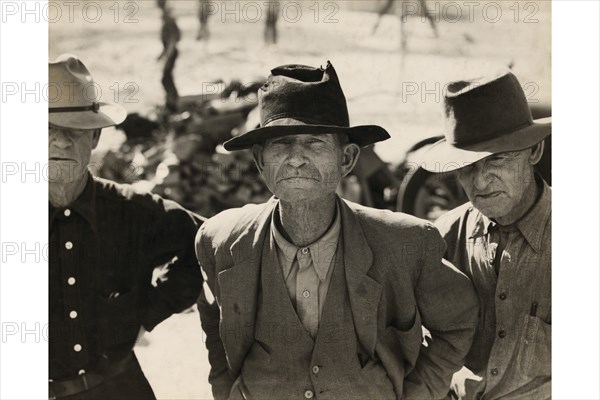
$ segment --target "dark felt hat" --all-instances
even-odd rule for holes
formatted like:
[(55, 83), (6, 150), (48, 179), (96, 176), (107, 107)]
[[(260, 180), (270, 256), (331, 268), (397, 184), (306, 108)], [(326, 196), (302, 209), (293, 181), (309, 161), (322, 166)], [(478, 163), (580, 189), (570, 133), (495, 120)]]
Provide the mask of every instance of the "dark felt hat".
[(63, 54), (54, 61), (49, 63), (49, 95), (49, 123), (65, 128), (80, 129), (97, 129), (120, 124), (126, 117), (126, 112), (121, 106), (98, 101), (99, 97), (94, 81), (88, 69), (78, 57), (70, 54)]
[(423, 167), (432, 172), (447, 172), (467, 166), (493, 154), (504, 152), (523, 150), (540, 142), (551, 133), (551, 118), (533, 120), (524, 91), (516, 77), (509, 70), (489, 77), (454, 82), (450, 83), (444, 96), (444, 138), (432, 145), (422, 156)]
[(350, 141), (361, 146), (372, 144), (390, 138), (388, 132), (380, 126), (368, 125), (350, 127), (347, 104), (335, 70), (328, 60), (326, 68), (317, 68), (301, 65), (285, 65), (273, 69), (267, 81), (259, 90), (260, 127), (235, 137), (224, 143), (224, 148), (231, 151), (251, 148), (255, 144), (263, 143), (267, 139), (289, 135), (326, 133), (333, 134), (343, 133), (348, 135)]

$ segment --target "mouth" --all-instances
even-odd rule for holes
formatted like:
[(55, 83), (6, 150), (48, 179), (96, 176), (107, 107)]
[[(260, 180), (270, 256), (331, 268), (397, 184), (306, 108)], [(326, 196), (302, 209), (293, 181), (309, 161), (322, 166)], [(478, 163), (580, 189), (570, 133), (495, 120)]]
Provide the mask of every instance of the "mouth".
[(475, 196), (478, 198), (485, 199), (489, 199), (494, 198), (501, 194), (501, 192), (499, 191), (494, 191), (496, 192), (492, 192), (484, 194), (479, 194)]
[(69, 161), (74, 162), (75, 160), (70, 158), (58, 157), (50, 157), (49, 160), (52, 161), (59, 161), (57, 162), (65, 161)]
[(318, 181), (318, 179), (311, 177), (293, 176), (290, 177), (280, 178), (277, 182), (287, 181), (304, 179), (305, 180), (311, 180)]

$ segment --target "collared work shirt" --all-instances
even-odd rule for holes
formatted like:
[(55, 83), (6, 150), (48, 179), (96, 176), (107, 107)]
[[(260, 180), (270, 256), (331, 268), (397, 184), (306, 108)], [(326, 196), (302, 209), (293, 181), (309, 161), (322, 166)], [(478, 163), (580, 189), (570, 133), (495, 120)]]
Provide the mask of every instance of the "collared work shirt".
[[(194, 238), (200, 221), (199, 217), (156, 195), (135, 193), (131, 187), (96, 178), (90, 176), (83, 192), (75, 202), (66, 208), (49, 207), (49, 376), (55, 380), (70, 378), (102, 367), (104, 362), (121, 358), (132, 350), (141, 325), (148, 331), (175, 312), (180, 312), (194, 303), (200, 291), (202, 279), (194, 254)], [(153, 279), (156, 267), (160, 267), (160, 279)]]
[(532, 209), (517, 222), (508, 234), (507, 244), (499, 258), (498, 275), (493, 264), (501, 232), (495, 229), (492, 221), (468, 203), (441, 217), (435, 224), (448, 244), (446, 257), (472, 280), (480, 301), (480, 314), (474, 342), (464, 364), (476, 374), (484, 378), (482, 382), (466, 380), (467, 399), (483, 399), (487, 400), (505, 398), (515, 399), (528, 398), (542, 399), (550, 397), (551, 370), (551, 188), (538, 177), (538, 186), (542, 186), (541, 193)]
[(315, 242), (307, 246), (300, 248), (286, 240), (279, 230), (275, 221), (279, 219), (277, 207), (272, 218), (271, 229), (276, 246), (279, 263), (282, 269), (284, 280), (291, 300), (301, 321), (313, 338), (316, 336), (332, 273), (332, 265), (334, 261), (339, 238), (341, 225), (339, 213), (337, 208), (334, 222), (323, 236)]

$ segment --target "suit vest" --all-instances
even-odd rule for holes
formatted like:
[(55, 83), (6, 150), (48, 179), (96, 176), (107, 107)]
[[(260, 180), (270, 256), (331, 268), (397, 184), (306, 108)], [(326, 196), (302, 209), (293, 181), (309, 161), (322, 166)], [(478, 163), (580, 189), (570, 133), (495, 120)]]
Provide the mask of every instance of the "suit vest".
[(241, 380), (250, 399), (301, 399), (305, 398), (324, 399), (396, 399), (393, 386), (379, 360), (372, 360), (361, 347), (356, 336), (344, 268), (342, 238), (340, 237), (330, 284), (321, 317), (317, 337), (313, 339), (301, 322), (290, 300), (277, 257), (273, 237), (265, 239), (262, 253), (260, 285), (257, 304), (257, 312), (253, 344), (248, 352), (241, 370)]

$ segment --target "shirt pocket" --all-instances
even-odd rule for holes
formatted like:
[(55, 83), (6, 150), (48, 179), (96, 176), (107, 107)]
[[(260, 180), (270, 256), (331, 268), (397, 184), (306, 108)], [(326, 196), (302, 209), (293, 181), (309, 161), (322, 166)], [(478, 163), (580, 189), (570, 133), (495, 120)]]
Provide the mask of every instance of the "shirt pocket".
[(98, 314), (98, 337), (100, 345), (105, 349), (128, 342), (133, 343), (136, 338), (140, 328), (140, 323), (136, 311), (136, 292), (130, 292), (115, 297), (107, 298), (103, 296), (98, 296), (97, 304)]
[(518, 344), (517, 362), (517, 366), (521, 374), (526, 377), (531, 378), (542, 376), (551, 376), (551, 325), (540, 318), (529, 315), (526, 315), (524, 321), (524, 328), (523, 333)]

